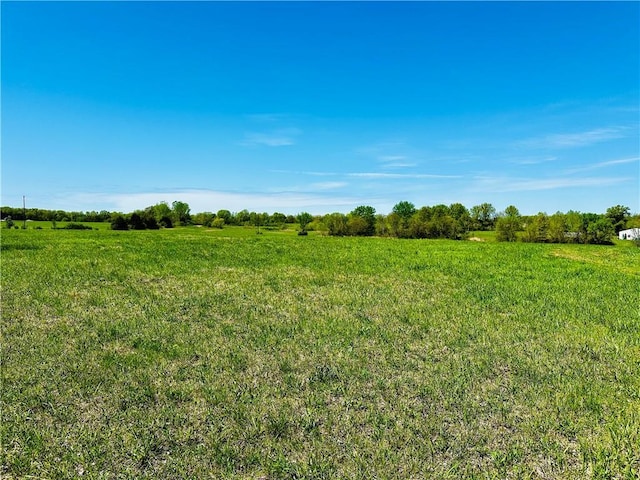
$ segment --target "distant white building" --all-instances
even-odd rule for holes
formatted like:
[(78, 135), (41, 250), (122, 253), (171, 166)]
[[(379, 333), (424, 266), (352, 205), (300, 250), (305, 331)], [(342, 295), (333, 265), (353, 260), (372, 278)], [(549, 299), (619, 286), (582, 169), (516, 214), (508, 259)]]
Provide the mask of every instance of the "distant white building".
[(640, 239), (640, 228), (630, 228), (632, 229), (621, 230), (618, 235), (620, 240), (633, 240)]

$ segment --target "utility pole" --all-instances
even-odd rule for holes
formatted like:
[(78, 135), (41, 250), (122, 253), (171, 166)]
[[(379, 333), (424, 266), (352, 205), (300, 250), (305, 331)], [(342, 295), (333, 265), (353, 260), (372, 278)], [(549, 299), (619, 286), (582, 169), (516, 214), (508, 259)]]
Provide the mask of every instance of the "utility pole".
[(26, 229), (26, 198), (23, 194), (23, 229)]

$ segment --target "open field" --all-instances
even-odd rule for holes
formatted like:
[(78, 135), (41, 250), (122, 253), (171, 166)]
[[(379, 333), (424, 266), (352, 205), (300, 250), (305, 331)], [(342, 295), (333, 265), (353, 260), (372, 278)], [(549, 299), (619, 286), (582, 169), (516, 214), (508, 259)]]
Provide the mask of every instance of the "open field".
[(631, 479), (640, 478), (640, 249), (624, 245), (602, 246), (408, 240), (369, 238), (298, 237), (293, 231), (269, 231), (257, 236), (252, 228), (188, 228), (156, 231), (2, 230), (2, 478), (217, 478), (250, 479), (307, 478), (604, 478)]

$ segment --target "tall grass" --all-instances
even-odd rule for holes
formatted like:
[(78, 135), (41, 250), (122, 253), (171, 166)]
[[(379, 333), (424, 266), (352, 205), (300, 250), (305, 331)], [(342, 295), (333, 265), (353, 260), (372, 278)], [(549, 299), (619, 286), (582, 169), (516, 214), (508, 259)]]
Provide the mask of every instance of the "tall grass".
[(638, 478), (640, 470), (640, 249), (611, 247), (295, 236), (295, 232), (267, 232), (258, 236), (253, 229), (229, 228), (218, 230), (192, 228), (145, 232), (18, 230), (2, 231), (2, 477), (100, 478)]

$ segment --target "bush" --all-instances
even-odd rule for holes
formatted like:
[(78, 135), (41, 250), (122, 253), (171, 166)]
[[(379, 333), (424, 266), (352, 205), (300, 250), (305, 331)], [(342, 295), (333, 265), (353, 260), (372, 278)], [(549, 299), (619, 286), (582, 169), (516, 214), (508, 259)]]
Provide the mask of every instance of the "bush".
[(219, 218), (215, 218), (211, 223), (211, 227), (219, 229), (221, 229), (224, 227), (225, 223), (225, 222), (224, 218), (218, 217)]
[(128, 230), (129, 226), (127, 220), (125, 219), (123, 215), (117, 214), (112, 217), (111, 224), (111, 229), (114, 230)]
[(73, 223), (68, 223), (64, 228), (63, 226), (64, 229), (75, 230), (92, 230), (92, 227), (77, 223), (71, 222)]

